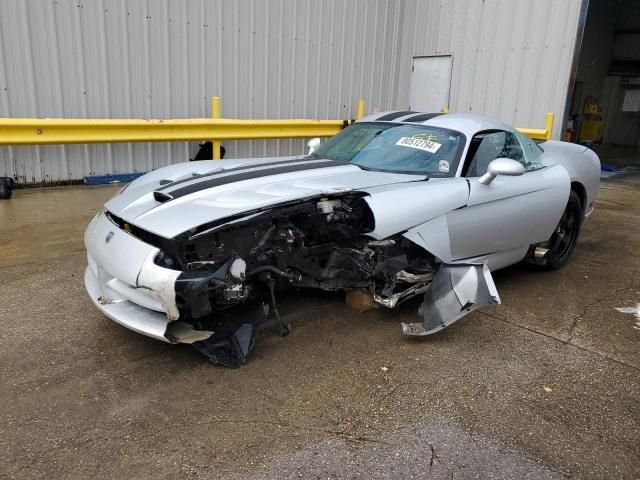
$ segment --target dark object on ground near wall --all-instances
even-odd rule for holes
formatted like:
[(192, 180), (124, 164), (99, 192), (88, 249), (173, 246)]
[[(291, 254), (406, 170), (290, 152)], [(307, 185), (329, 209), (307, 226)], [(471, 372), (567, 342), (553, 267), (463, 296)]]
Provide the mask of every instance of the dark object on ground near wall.
[[(208, 160), (213, 160), (213, 153), (212, 142), (207, 141), (199, 145), (200, 148), (195, 156), (191, 161)], [(225, 149), (222, 145), (220, 148), (220, 158), (223, 159), (225, 155)]]
[(10, 199), (12, 194), (13, 179), (8, 177), (0, 177), (0, 199)]

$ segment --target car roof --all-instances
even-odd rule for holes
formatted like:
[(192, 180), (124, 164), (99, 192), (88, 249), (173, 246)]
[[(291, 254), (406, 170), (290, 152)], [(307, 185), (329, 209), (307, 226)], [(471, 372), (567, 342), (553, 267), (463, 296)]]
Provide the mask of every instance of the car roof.
[(466, 113), (434, 113), (407, 111), (389, 111), (372, 114), (358, 121), (359, 122), (380, 122), (420, 124), (449, 129), (458, 131), (463, 133), (469, 138), (473, 137), (477, 132), (488, 130), (499, 130), (514, 131), (514, 128), (506, 124), (496, 120), (476, 114)]

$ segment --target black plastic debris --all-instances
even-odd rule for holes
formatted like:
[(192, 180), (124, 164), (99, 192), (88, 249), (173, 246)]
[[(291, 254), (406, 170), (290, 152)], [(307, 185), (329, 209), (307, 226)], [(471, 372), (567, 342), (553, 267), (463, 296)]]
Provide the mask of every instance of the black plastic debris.
[(10, 199), (12, 195), (13, 179), (9, 177), (0, 177), (0, 199)]
[(255, 327), (251, 324), (245, 323), (229, 336), (226, 332), (216, 333), (206, 340), (193, 343), (193, 346), (199, 351), (208, 357), (211, 362), (223, 365), (228, 367), (237, 368), (244, 364), (255, 343)]
[[(213, 147), (212, 142), (208, 141), (203, 143), (199, 144), (199, 149), (195, 156), (191, 161), (209, 160), (213, 160)], [(220, 148), (220, 158), (223, 159), (226, 151), (222, 145)]]

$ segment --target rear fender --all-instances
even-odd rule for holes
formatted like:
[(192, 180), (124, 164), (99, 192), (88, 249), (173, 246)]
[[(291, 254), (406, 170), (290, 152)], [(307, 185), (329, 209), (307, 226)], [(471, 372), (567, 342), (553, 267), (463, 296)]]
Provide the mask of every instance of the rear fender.
[(437, 332), (450, 325), (464, 316), (482, 306), (492, 304), (501, 304), (500, 299), (487, 264), (443, 264), (434, 278), (424, 297), (424, 301), (420, 307), (419, 312), (423, 318), (423, 322), (410, 324), (402, 324), (403, 333), (411, 336), (426, 336)]

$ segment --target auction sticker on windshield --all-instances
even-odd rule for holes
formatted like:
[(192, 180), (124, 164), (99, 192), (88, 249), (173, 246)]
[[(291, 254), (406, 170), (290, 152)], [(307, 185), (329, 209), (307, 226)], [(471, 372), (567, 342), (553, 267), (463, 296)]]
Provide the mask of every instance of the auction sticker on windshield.
[(421, 138), (417, 137), (402, 137), (395, 143), (398, 145), (417, 149), (425, 151), (430, 153), (435, 154), (441, 146), (441, 144)]

